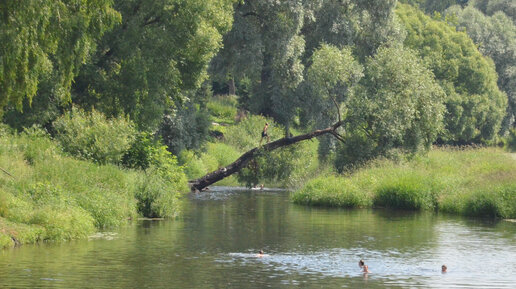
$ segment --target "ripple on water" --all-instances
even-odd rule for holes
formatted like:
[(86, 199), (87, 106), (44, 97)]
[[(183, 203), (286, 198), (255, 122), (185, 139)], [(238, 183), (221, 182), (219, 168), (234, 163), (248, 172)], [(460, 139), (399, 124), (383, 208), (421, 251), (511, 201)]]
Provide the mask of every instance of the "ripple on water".
[[(511, 270), (504, 272), (496, 272), (490, 269), (478, 271), (480, 264), (467, 264), (461, 265), (451, 262), (447, 273), (441, 273), (442, 258), (430, 257), (430, 253), (424, 260), (418, 252), (399, 252), (394, 250), (384, 251), (365, 250), (361, 248), (354, 248), (348, 249), (336, 248), (330, 250), (302, 253), (298, 252), (282, 253), (276, 253), (272, 252), (261, 257), (253, 253), (232, 253), (219, 255), (216, 262), (255, 266), (258, 262), (270, 268), (284, 276), (296, 274), (303, 275), (313, 275), (307, 279), (336, 278), (345, 278), (364, 277), (364, 279), (381, 280), (386, 285), (441, 288), (445, 287), (460, 288), (514, 288), (514, 284), (506, 279), (504, 275), (509, 274)], [(369, 267), (370, 273), (365, 277), (358, 266), (359, 259), (363, 259)], [(463, 262), (473, 262), (464, 257)], [(481, 281), (478, 273), (482, 274)], [(293, 281), (288, 279), (287, 283)], [(452, 278), (453, 282), (449, 283)]]

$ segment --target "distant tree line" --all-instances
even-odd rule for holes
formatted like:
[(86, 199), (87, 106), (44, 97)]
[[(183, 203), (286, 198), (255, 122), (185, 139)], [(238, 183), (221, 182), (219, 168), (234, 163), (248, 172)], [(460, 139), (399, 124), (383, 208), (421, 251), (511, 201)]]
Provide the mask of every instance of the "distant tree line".
[(110, 118), (126, 117), (134, 123), (136, 129), (161, 139), (171, 152), (178, 155), (182, 150), (199, 148), (208, 136), (209, 121), (205, 105), (213, 92), (239, 94), (239, 109), (271, 117), (285, 128), (285, 136), (290, 137), (292, 128), (307, 131), (328, 127), (335, 122), (342, 122), (337, 138), (329, 136), (321, 139), (319, 150), (321, 160), (335, 154), (335, 164), (340, 169), (397, 150), (412, 152), (427, 148), (432, 144), (491, 144), (515, 125), (516, 105), (516, 10), (514, 1), (496, 0), (491, 1), (381, 0), (303, 0), (291, 1), (253, 0), (188, 0), (143, 1), (139, 0), (37, 0), (27, 1), (8, 0), (0, 2), (0, 113), (4, 122), (18, 129), (38, 124), (53, 133), (53, 121), (75, 106), (100, 112)]

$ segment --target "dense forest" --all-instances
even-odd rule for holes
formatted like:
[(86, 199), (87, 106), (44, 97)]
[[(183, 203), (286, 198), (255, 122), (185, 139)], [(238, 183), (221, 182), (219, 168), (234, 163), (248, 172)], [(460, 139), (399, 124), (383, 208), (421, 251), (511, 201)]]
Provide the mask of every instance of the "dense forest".
[[(332, 131), (312, 141), (296, 143), (275, 151), (259, 150), (237, 173), (222, 182), (252, 186), (263, 183), (280, 186), (299, 187), (315, 174), (349, 173), (379, 158), (398, 159), (426, 152), (433, 146), (516, 146), (516, 2), (508, 0), (366, 0), (297, 0), (287, 1), (265, 0), (171, 0), (153, 1), (131, 0), (9, 0), (0, 2), (0, 111), (2, 144), (0, 164), (3, 186), (25, 171), (6, 155), (16, 155), (36, 171), (38, 161), (46, 163), (37, 174), (61, 158), (93, 164), (98, 167), (118, 167), (127, 172), (141, 174), (141, 179), (128, 176), (120, 177), (131, 182), (136, 200), (117, 216), (174, 216), (179, 197), (186, 189), (186, 182), (228, 165), (259, 144), (263, 126), (269, 121), (271, 141), (334, 127)], [(54, 179), (36, 180), (37, 185), (20, 183), (0, 196), (0, 216), (14, 222), (37, 223), (37, 219), (17, 220), (9, 213), (17, 210), (16, 202), (25, 202), (18, 191), (51, 192), (55, 198)], [(78, 215), (93, 211), (92, 226), (102, 227), (116, 222), (101, 214), (95, 204), (84, 200), (76, 202)], [(117, 200), (94, 191), (99, 203)], [(69, 184), (62, 180), (60, 195)]]

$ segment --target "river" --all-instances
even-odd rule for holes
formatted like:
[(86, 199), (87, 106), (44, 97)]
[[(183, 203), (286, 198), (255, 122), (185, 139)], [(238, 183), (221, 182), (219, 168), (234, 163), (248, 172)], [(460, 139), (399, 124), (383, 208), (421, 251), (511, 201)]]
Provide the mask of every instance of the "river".
[[(351, 210), (306, 207), (293, 204), (289, 201), (288, 192), (272, 190), (249, 190), (219, 187), (209, 192), (191, 195), (183, 217), (177, 220), (152, 220), (136, 221), (118, 230), (97, 234), (86, 240), (28, 245), (0, 252), (0, 288), (365, 288), (514, 288), (516, 281), (516, 223), (465, 218), (432, 213), (397, 212), (379, 209)], [(361, 273), (357, 263), (362, 258), (372, 272), (365, 275)], [(441, 273), (441, 264), (447, 264), (448, 273)], [(260, 248), (266, 252), (263, 257), (256, 255)]]

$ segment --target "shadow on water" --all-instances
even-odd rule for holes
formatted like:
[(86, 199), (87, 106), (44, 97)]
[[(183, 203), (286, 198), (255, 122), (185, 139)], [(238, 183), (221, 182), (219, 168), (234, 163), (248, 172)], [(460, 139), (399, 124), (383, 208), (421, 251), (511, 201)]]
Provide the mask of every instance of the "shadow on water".
[[(288, 192), (280, 190), (251, 190), (243, 188), (214, 188), (209, 191), (191, 195), (184, 217), (177, 220), (143, 220), (114, 232), (104, 232), (93, 236), (88, 240), (28, 246), (2, 252), (0, 256), (0, 287), (17, 288), (70, 288), (75, 287), (102, 288), (325, 288), (359, 287), (378, 288), (445, 288), (513, 288), (516, 279), (516, 229), (516, 223), (468, 219), (436, 214), (367, 209), (353, 210), (314, 208), (295, 205), (290, 202)], [(359, 259), (364, 259), (371, 272), (364, 276), (358, 266)], [(440, 268), (443, 263), (449, 267), (448, 273), (442, 275)], [(261, 248), (266, 252), (262, 258), (256, 254)]]

